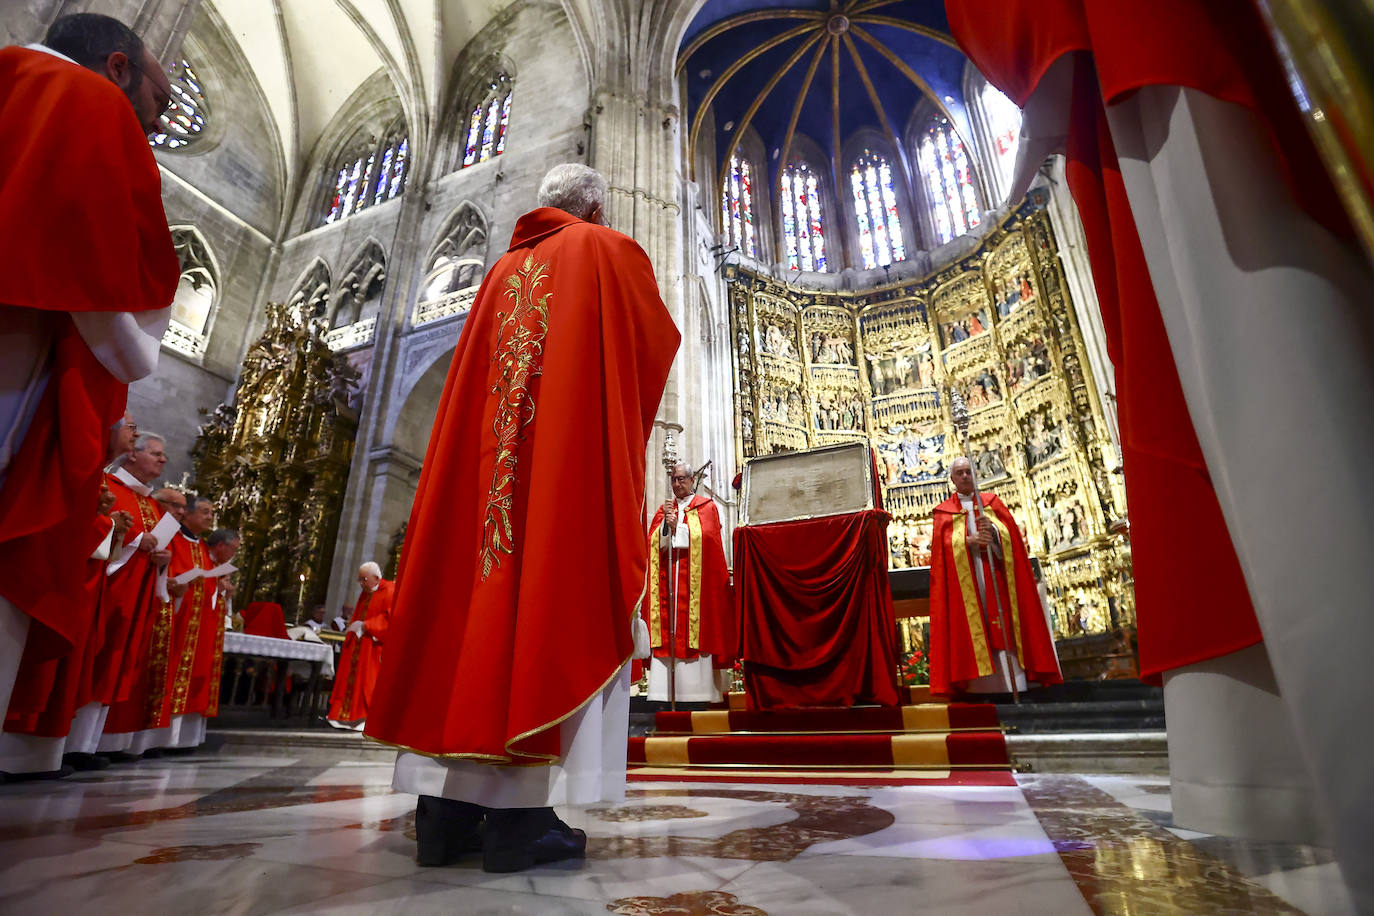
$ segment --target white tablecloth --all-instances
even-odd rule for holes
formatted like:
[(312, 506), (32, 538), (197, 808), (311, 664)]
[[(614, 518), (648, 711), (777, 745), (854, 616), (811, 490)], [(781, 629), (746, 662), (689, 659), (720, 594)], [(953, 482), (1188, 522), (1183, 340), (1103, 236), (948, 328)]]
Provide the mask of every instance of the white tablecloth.
[(261, 657), (301, 660), (321, 663), (321, 673), (331, 678), (334, 674), (333, 648), (326, 644), (302, 640), (294, 640), (250, 635), (238, 632), (227, 631), (224, 640), (224, 652)]

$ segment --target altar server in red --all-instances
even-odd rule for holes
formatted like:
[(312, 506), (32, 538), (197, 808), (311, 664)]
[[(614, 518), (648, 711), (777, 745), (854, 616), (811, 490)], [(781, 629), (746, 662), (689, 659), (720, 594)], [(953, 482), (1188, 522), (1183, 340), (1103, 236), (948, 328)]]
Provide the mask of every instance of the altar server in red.
[(932, 694), (1011, 692), (1013, 680), (1020, 691), (1030, 683), (1049, 684), (1062, 682), (1053, 642), (1033, 575), (1023, 536), (1009, 510), (994, 493), (981, 493), (983, 517), (976, 520), (973, 472), (967, 458), (959, 457), (951, 465), (951, 480), (957, 491), (933, 510), (930, 603), (931, 641), (929, 652)]
[[(670, 700), (669, 665), (675, 666), (674, 685), (677, 701), (719, 702), (728, 686), (729, 669), (737, 652), (738, 630), (723, 546), (720, 516), (714, 500), (693, 493), (693, 471), (686, 464), (677, 464), (672, 473), (673, 498), (658, 509), (649, 527), (648, 548), (649, 587), (643, 609), (653, 651), (649, 665), (648, 699), (658, 701)], [(676, 578), (676, 609), (670, 613), (670, 576)], [(671, 554), (661, 549), (665, 530), (672, 547)]]
[(339, 727), (361, 729), (367, 718), (392, 614), (394, 588), (393, 583), (382, 578), (379, 565), (369, 561), (359, 568), (358, 577), (361, 593), (346, 632), (332, 691), (328, 718), (331, 723)]
[(40, 45), (0, 48), (0, 251), (4, 251), (0, 280), (0, 539), (0, 708), (6, 708), (20, 659), (27, 650), (54, 659), (77, 643), (84, 616), (71, 609), (82, 606), (92, 508), (97, 501), (109, 432), (124, 412), (128, 383), (152, 372), (180, 271), (161, 202), (159, 170), (145, 137), (170, 102), (168, 76), (134, 32), (110, 17), (81, 13), (56, 20)]
[(645, 588), (644, 505), (647, 442), (680, 335), (660, 297), (650, 261), (634, 239), (606, 227), (607, 183), (599, 173), (578, 163), (552, 168), (539, 187), (539, 207), (518, 218), (508, 252), (492, 267), (474, 302), (453, 357), (410, 518), (387, 649), (366, 725), (367, 735), (408, 749), (398, 757), (393, 787), (422, 796), (416, 812), (420, 863), (444, 865), (475, 845), (484, 816), (483, 868), (510, 871), (585, 853), (585, 834), (557, 821), (550, 806), (586, 804), (623, 798), (632, 624)]

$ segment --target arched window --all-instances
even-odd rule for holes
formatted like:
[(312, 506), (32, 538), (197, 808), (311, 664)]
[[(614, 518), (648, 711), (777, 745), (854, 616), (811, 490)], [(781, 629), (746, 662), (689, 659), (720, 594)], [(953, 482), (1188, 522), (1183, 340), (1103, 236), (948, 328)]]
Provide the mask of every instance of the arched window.
[(931, 120), (920, 141), (918, 151), (918, 164), (930, 205), (932, 219), (938, 239), (942, 244), (977, 227), (981, 219), (969, 158), (959, 137), (945, 117), (937, 116)]
[(805, 162), (796, 162), (783, 169), (779, 182), (784, 240), (788, 269), (823, 272), (827, 270), (823, 217), (819, 179)]
[(757, 258), (757, 252), (754, 209), (754, 189), (752, 168), (749, 159), (731, 155), (730, 168), (722, 195), (722, 224), (731, 244), (737, 247), (750, 258)]
[(205, 241), (193, 227), (179, 227), (172, 230), (171, 235), (181, 268), (181, 276), (173, 299), (169, 326), (162, 339), (162, 345), (188, 356), (197, 357), (204, 352), (208, 337), (208, 325), (218, 294), (218, 281), (214, 264)]
[(470, 113), (463, 159), (460, 167), (464, 168), (485, 161), (504, 152), (513, 92), (513, 81), (502, 71), (492, 79), (483, 98), (475, 103)]
[(407, 172), (409, 148), (403, 122), (397, 122), (392, 129), (384, 132), (382, 141), (365, 140), (350, 145), (340, 164), (332, 171), (333, 185), (329, 196), (323, 222), (329, 224), (348, 217), (368, 207), (393, 199), (403, 191)]
[(171, 150), (183, 149), (202, 137), (209, 117), (209, 108), (202, 82), (186, 58), (182, 59), (168, 71), (171, 90), (171, 105), (159, 120), (160, 131), (151, 137), (149, 142), (153, 147)]
[(432, 252), (419, 297), (412, 314), (412, 325), (416, 326), (464, 314), (468, 311), (482, 279), (488, 237), (487, 222), (477, 206), (464, 201), (447, 221)]
[(321, 317), (329, 314), (330, 290), (330, 271), (323, 262), (317, 259), (296, 284), (288, 300), (288, 304), (300, 314), (309, 317)]
[(899, 216), (891, 166), (884, 155), (865, 149), (856, 159), (850, 173), (851, 190), (853, 194), (860, 250), (864, 267), (869, 269), (905, 260), (905, 245)]
[(369, 240), (353, 258), (343, 275), (332, 301), (332, 311), (329, 322), (331, 329), (325, 336), (326, 342), (335, 352), (350, 349), (370, 343), (373, 339), (386, 279), (386, 255), (375, 241)]
[(988, 152), (998, 179), (997, 186), (999, 199), (1003, 199), (1009, 192), (1015, 164), (1022, 116), (1020, 109), (991, 83), (984, 82), (979, 95), (982, 111), (982, 117), (990, 140)]

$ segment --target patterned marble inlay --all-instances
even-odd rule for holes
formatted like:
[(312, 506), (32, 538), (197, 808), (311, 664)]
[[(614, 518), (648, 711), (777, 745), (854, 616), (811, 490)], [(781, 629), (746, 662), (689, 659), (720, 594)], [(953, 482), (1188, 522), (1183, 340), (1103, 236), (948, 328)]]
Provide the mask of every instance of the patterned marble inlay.
[(798, 794), (759, 790), (697, 787), (693, 788), (641, 790), (644, 796), (735, 799), (783, 805), (795, 813), (797, 817), (785, 823), (733, 830), (720, 837), (622, 835), (611, 837), (588, 837), (587, 859), (648, 858), (663, 856), (693, 856), (760, 861), (789, 861), (813, 845), (867, 835), (891, 826), (896, 820), (892, 813), (872, 805), (866, 797)]
[(766, 910), (740, 903), (735, 895), (721, 891), (680, 892), (667, 897), (638, 896), (617, 899), (606, 905), (607, 910), (619, 916), (767, 916)]
[(1023, 793), (1089, 905), (1098, 916), (1132, 916), (1139, 913), (1221, 916), (1296, 914), (1303, 913), (1266, 889), (1246, 880), (1240, 872), (1117, 801), (1104, 791), (1075, 776), (1021, 777)]
[(675, 819), (707, 817), (709, 813), (679, 805), (661, 804), (663, 805), (646, 805), (620, 808), (598, 807), (586, 809), (586, 813), (600, 820), (611, 822), (640, 822)]
[(153, 865), (187, 861), (216, 861), (248, 857), (262, 845), (253, 841), (244, 843), (213, 845), (190, 845), (167, 847), (155, 849), (152, 854), (134, 860), (135, 864)]

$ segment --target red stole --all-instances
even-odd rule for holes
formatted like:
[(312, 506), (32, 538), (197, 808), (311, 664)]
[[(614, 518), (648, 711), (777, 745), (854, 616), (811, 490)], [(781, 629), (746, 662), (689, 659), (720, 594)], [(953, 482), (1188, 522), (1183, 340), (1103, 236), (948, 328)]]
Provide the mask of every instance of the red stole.
[[(947, 696), (953, 687), (996, 672), (994, 651), (1003, 650), (1015, 655), (1030, 680), (1044, 684), (1062, 681), (1023, 536), (1005, 504), (994, 494), (982, 493), (983, 513), (995, 524), (1003, 558), (992, 562), (988, 549), (976, 553), (967, 542), (967, 516), (956, 493), (933, 510), (933, 524), (930, 597), (931, 644), (929, 648), (931, 690), (934, 695)], [(987, 603), (979, 599), (976, 564), (981, 562)], [(1005, 631), (991, 592), (995, 581), (1005, 617)]]
[[(509, 251), (491, 269), (474, 302), (453, 357), (410, 517), (387, 649), (368, 718), (367, 735), (425, 753), (501, 763), (538, 764), (558, 759), (561, 723), (609, 684), (632, 653), (631, 624), (645, 585), (644, 516), (645, 447), (680, 335), (663, 305), (648, 257), (631, 238), (552, 208), (539, 208), (519, 218)], [(567, 494), (575, 485), (577, 513), (569, 518)]]

